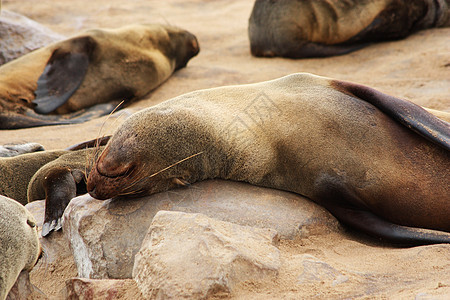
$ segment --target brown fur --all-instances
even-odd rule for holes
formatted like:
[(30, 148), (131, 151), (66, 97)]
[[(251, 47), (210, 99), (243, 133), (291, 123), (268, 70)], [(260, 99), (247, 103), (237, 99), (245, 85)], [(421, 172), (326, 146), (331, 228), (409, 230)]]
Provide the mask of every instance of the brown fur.
[(0, 299), (4, 300), (18, 277), (22, 270), (31, 270), (36, 263), (41, 252), (41, 249), (38, 237), (36, 222), (34, 218), (31, 214), (24, 206), (12, 199), (2, 196), (0, 196), (0, 280)]
[[(159, 25), (131, 25), (116, 29), (97, 29), (88, 31), (79, 35), (32, 52), (0, 67), (0, 129), (19, 128), (85, 121), (98, 113), (93, 109), (81, 115), (70, 114), (96, 105), (113, 101), (130, 100), (142, 97), (169, 78), (174, 71), (185, 66), (190, 59), (198, 53), (199, 47), (195, 36), (184, 30), (175, 27)], [(58, 101), (63, 102), (55, 108), (44, 107), (49, 112), (35, 113), (43, 109), (37, 98), (46, 100), (47, 95), (58, 99), (49, 101), (52, 105)], [(66, 102), (62, 101), (62, 95), (70, 89), (76, 89)], [(98, 111), (109, 113), (115, 105), (110, 106), (99, 106)], [(51, 112), (62, 116), (43, 115)], [(55, 79), (52, 73), (58, 74)], [(80, 87), (75, 83), (79, 81)], [(69, 71), (64, 70), (70, 67)]]
[[(383, 94), (367, 87), (306, 74), (296, 74), (276, 80), (250, 85), (226, 87), (194, 92), (173, 99), (134, 114), (119, 127), (100, 156), (88, 179), (88, 191), (94, 198), (105, 199), (122, 195), (144, 195), (160, 192), (178, 186), (176, 178), (191, 183), (211, 178), (231, 179), (293, 192), (306, 196), (327, 208), (343, 223), (395, 242), (419, 243), (450, 242), (450, 235), (443, 232), (423, 233), (423, 229), (410, 229), (414, 227), (450, 232), (450, 204), (448, 200), (448, 184), (450, 180), (450, 126), (412, 103)], [(197, 153), (202, 153), (170, 168), (165, 168)], [(419, 131), (422, 124), (426, 130), (420, 131), (426, 138), (410, 130), (407, 126)], [(398, 224), (395, 230), (388, 231), (394, 224)], [(370, 225), (373, 220), (378, 226)]]
[(295, 58), (310, 57), (319, 57), (344, 54), (359, 49), (369, 43), (386, 40), (393, 40), (403, 38), (418, 30), (434, 27), (446, 26), (450, 17), (446, 0), (353, 0), (341, 1), (319, 0), (256, 0), (249, 22), (248, 30), (251, 46), (251, 53), (256, 56), (279, 56)]
[(27, 198), (27, 186), (34, 174), (44, 165), (64, 154), (70, 152), (63, 150), (57, 150), (53, 151), (43, 151), (25, 154), (13, 157), (0, 158), (0, 194), (13, 199), (24, 205), (28, 203)]

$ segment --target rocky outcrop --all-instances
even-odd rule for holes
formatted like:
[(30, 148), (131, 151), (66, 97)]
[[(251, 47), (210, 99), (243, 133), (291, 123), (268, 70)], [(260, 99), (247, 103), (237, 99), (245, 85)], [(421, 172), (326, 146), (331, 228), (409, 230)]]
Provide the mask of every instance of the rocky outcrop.
[(300, 196), (290, 193), (258, 187), (242, 183), (217, 180), (199, 182), (190, 187), (157, 194), (145, 198), (108, 201), (95, 200), (87, 195), (74, 198), (65, 211), (63, 229), (70, 242), (80, 277), (99, 279), (100, 278), (114, 278), (118, 279), (131, 278), (131, 274), (135, 255), (139, 249), (155, 214), (161, 210), (180, 211), (190, 213), (201, 213), (216, 219), (241, 225), (275, 229), (282, 238), (292, 239), (296, 236), (305, 236), (339, 229), (338, 223), (329, 213), (319, 206)]
[(58, 34), (38, 23), (22, 15), (6, 10), (2, 10), (0, 16), (0, 65), (4, 64), (16, 58), (34, 50), (42, 47), (54, 42), (64, 39), (64, 36)]
[(230, 293), (237, 283), (247, 280), (257, 280), (269, 276), (276, 277), (281, 264), (279, 250), (274, 246), (278, 241), (277, 233), (273, 230), (242, 226), (209, 218), (202, 214), (188, 214), (180, 212), (159, 211), (155, 216), (148, 232), (136, 257), (133, 272), (133, 277), (143, 295), (146, 299), (154, 298), (161, 299), (204, 299), (218, 294), (222, 296)]

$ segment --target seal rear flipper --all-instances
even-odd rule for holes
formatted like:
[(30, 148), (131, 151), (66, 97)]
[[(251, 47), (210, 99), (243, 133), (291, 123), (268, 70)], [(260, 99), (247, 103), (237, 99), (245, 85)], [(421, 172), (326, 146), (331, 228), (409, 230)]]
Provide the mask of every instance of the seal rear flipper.
[(368, 211), (340, 207), (338, 206), (326, 207), (341, 223), (350, 227), (361, 231), (373, 237), (378, 238), (391, 243), (413, 246), (444, 243), (450, 243), (450, 233), (441, 231), (410, 227), (394, 224), (383, 219)]
[(432, 142), (442, 147), (450, 152), (450, 124), (447, 122), (438, 118), (423, 108), (409, 101), (394, 97), (383, 93), (369, 87), (344, 81), (332, 80), (330, 85), (338, 90), (346, 94), (360, 99), (371, 104), (393, 119)]
[(36, 105), (34, 109), (37, 113), (44, 114), (48, 114), (65, 103), (72, 96), (82, 83), (89, 66), (90, 56), (95, 46), (95, 41), (89, 37), (80, 37), (69, 40), (59, 48), (54, 51), (37, 82), (36, 97), (33, 103)]
[(60, 117), (55, 118), (55, 116), (45, 116), (37, 114), (33, 112), (32, 114), (0, 114), (0, 129), (16, 129), (37, 127), (41, 126), (58, 125), (63, 125), (68, 124), (79, 123), (79, 121), (73, 121), (61, 119)]
[(37, 127), (42, 126), (61, 125), (78, 124), (109, 114), (115, 109), (116, 105), (109, 103), (105, 103), (96, 105), (82, 111), (70, 114), (62, 115), (43, 115), (35, 113), (33, 110), (28, 110), (23, 114), (15, 114), (11, 113), (5, 114), (0, 113), (0, 129), (16, 129)]

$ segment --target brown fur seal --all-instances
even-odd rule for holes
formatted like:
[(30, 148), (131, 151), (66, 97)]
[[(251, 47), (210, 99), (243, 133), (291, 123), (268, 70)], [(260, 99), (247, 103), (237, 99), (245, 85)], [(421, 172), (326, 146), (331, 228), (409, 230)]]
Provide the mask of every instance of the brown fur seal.
[(13, 157), (0, 157), (0, 195), (3, 195), (13, 199), (24, 205), (28, 203), (27, 198), (27, 187), (30, 180), (39, 169), (46, 164), (69, 152), (65, 150), (54, 150), (50, 151), (42, 151), (24, 154)]
[(108, 30), (104, 29), (91, 30), (69, 39), (52, 44), (23, 56), (0, 67), (0, 129), (12, 129), (48, 125), (78, 123), (111, 112), (120, 101), (140, 98), (169, 78), (174, 71), (186, 66), (187, 62), (200, 51), (196, 37), (187, 31), (175, 27), (162, 25), (131, 25), (120, 28)]
[(44, 151), (22, 155), (10, 158), (0, 158), (0, 194), (7, 196), (15, 200), (24, 205), (29, 202), (37, 200), (46, 199), (46, 205), (44, 223), (42, 233), (44, 237), (52, 230), (58, 230), (61, 221), (60, 219), (65, 208), (71, 199), (77, 195), (86, 193), (86, 186), (85, 182), (87, 175), (84, 173), (89, 171), (96, 156), (110, 138), (110, 136), (100, 138), (80, 143), (69, 147), (64, 150)]
[(0, 300), (4, 300), (18, 277), (22, 270), (31, 270), (36, 263), (40, 255), (41, 251), (37, 230), (36, 222), (33, 216), (25, 207), (14, 200), (0, 195), (0, 289)]
[(28, 203), (36, 200), (45, 199), (45, 211), (44, 222), (41, 235), (45, 237), (52, 231), (61, 229), (61, 219), (65, 209), (72, 198), (87, 192), (86, 185), (86, 180), (92, 166), (99, 153), (103, 150), (103, 145), (98, 148), (89, 148), (69, 152), (44, 165), (39, 170), (38, 169), (29, 182), (27, 191)]
[(365, 86), (307, 74), (294, 74), (276, 80), (249, 85), (225, 87), (194, 92), (181, 96), (133, 114), (119, 127), (106, 146), (89, 175), (87, 185), (89, 194), (98, 199), (106, 199), (123, 195), (145, 195), (160, 192), (182, 185), (212, 178), (217, 178), (248, 182), (255, 185), (280, 189), (303, 195), (324, 206), (343, 223), (372, 235), (397, 243), (421, 244), (450, 242), (450, 202), (448, 198), (450, 177), (450, 125), (410, 102), (387, 95)]
[(434, 27), (446, 26), (450, 17), (446, 0), (352, 0), (340, 1), (318, 0), (256, 0), (249, 21), (248, 31), (251, 47), (251, 53), (255, 56), (279, 56), (292, 58), (323, 57), (344, 54), (359, 49), (372, 42), (401, 39), (418, 30)]

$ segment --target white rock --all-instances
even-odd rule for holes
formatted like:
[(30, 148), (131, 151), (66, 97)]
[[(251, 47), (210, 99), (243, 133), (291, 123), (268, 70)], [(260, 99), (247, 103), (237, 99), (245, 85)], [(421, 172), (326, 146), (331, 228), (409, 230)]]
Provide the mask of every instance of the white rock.
[(133, 276), (141, 292), (145, 298), (155, 297), (160, 299), (175, 298), (188, 298), (201, 299), (220, 293), (230, 293), (235, 285), (241, 281), (262, 279), (266, 276), (276, 276), (281, 264), (278, 250), (274, 245), (279, 240), (275, 230), (242, 226), (213, 219), (201, 214), (189, 214), (178, 212), (159, 211), (156, 215), (139, 251), (136, 255), (133, 271)]

